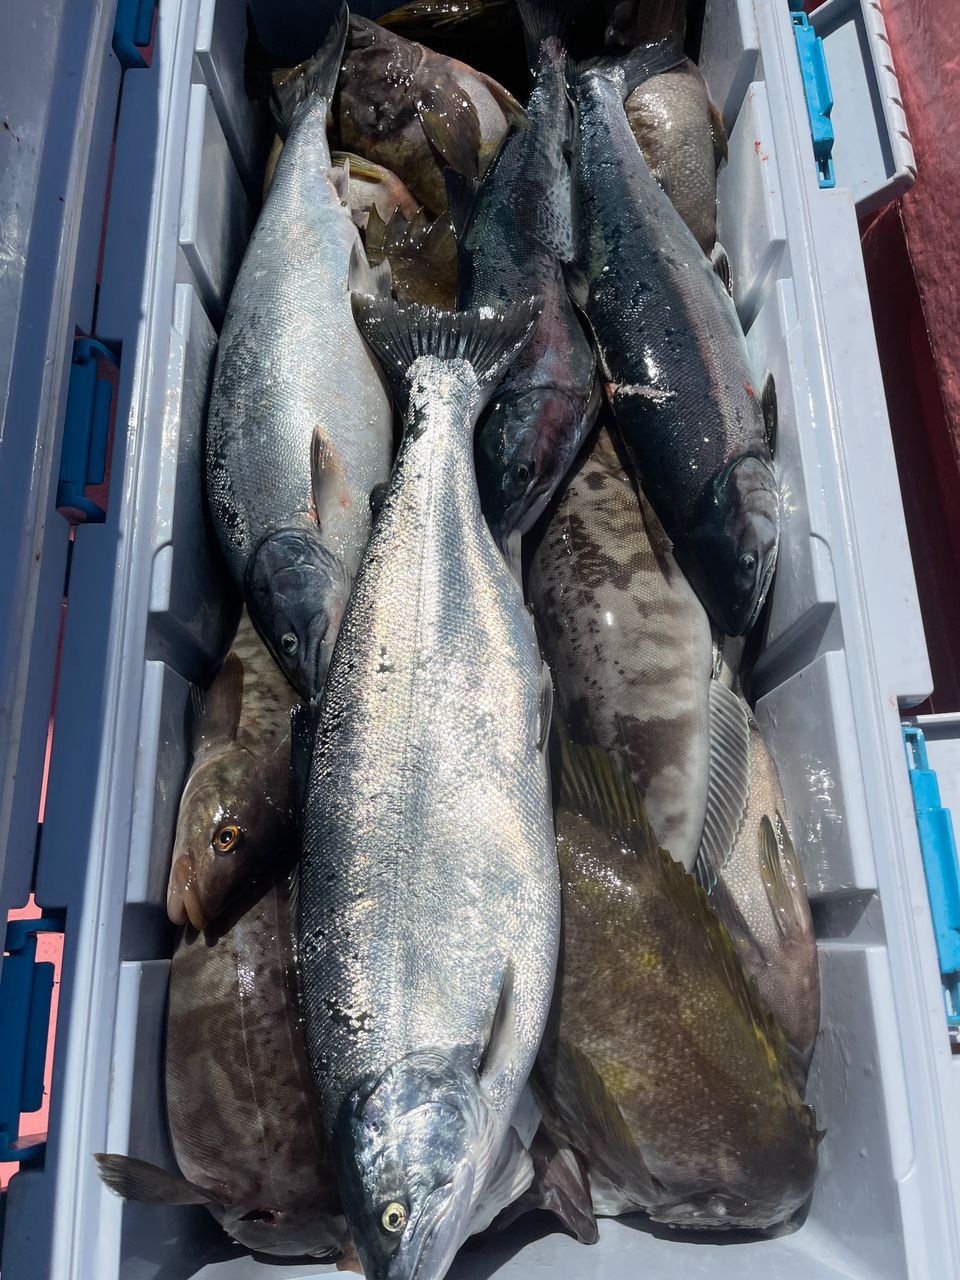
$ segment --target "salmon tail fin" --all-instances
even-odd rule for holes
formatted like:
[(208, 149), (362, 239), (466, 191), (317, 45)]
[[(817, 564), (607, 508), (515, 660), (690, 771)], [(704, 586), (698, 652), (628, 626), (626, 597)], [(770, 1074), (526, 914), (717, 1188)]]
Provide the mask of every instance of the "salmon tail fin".
[(471, 365), (483, 395), (489, 395), (529, 338), (542, 310), (542, 300), (532, 298), (501, 310), (490, 308), (472, 311), (452, 312), (353, 293), (352, 298), (353, 312), (361, 334), (375, 353), (398, 400), (405, 404), (409, 371), (419, 358), (429, 356), (445, 361), (463, 360)]
[(542, 45), (549, 40), (553, 40), (558, 56), (564, 52), (568, 30), (573, 20), (583, 6), (583, 0), (517, 0), (517, 6), (523, 29), (528, 59), (531, 70), (535, 68), (539, 59)]
[(333, 96), (342, 61), (348, 31), (349, 13), (347, 5), (342, 4), (328, 31), (325, 41), (313, 57), (291, 69), (275, 73), (272, 78), (270, 101), (278, 131), (285, 138), (299, 112), (312, 99), (320, 97), (328, 103)]
[(200, 1187), (184, 1178), (145, 1161), (125, 1155), (96, 1153), (94, 1157), (102, 1180), (108, 1188), (125, 1199), (159, 1205), (196, 1205), (223, 1202), (219, 1196)]
[(649, 79), (672, 69), (685, 61), (682, 40), (675, 35), (670, 35), (661, 39), (639, 45), (624, 54), (614, 56), (604, 55), (577, 64), (567, 59), (567, 74), (569, 83), (575, 83), (591, 76), (609, 80), (618, 86), (624, 101), (638, 87)]

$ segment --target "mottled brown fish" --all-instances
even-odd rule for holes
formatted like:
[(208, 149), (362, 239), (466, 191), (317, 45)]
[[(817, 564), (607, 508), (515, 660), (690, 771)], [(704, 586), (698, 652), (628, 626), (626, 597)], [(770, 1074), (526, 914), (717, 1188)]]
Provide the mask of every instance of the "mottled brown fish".
[(255, 630), (244, 609), (230, 653), (205, 693), (197, 689), (193, 699), (193, 758), (181, 799), (167, 897), (168, 916), (176, 924), (190, 923), (199, 930), (218, 916), (229, 896), (272, 869), (287, 852), (293, 830), (290, 767), (290, 712), (300, 701)]
[[(594, 1212), (610, 1216), (643, 1208), (656, 1221), (700, 1230), (769, 1229), (788, 1220), (808, 1198), (816, 1172), (818, 1139), (811, 1110), (803, 1104), (789, 1074), (786, 1042), (744, 973), (737, 951), (697, 883), (658, 846), (636, 791), (602, 753), (565, 746), (557, 818), (564, 926), (554, 1005), (537, 1065), (536, 1088), (545, 1112), (545, 1128), (560, 1152), (568, 1147), (586, 1166)], [(571, 1227), (587, 1239), (589, 1201), (583, 1194)], [(565, 1178), (569, 1196), (576, 1182), (577, 1165), (568, 1165)]]
[(322, 1135), (299, 1019), (286, 873), (255, 902), (204, 935), (188, 929), (177, 944), (171, 967), (165, 1066), (166, 1099), (171, 1140), (180, 1176), (125, 1155), (96, 1156), (105, 1183), (126, 1198), (161, 1204), (204, 1204), (232, 1239), (257, 1252), (289, 1256), (309, 1255), (329, 1259), (340, 1254), (348, 1237), (327, 1143)]
[(627, 119), (650, 169), (662, 183), (675, 208), (707, 255), (715, 255), (717, 210), (716, 177), (719, 162), (727, 155), (727, 140), (721, 116), (710, 101), (707, 87), (696, 65), (687, 58), (673, 69), (649, 79), (629, 94), (625, 104)]
[[(712, 647), (710, 626), (705, 611), (675, 562), (654, 514), (640, 499), (621, 462), (604, 421), (562, 490), (529, 565), (528, 590), (544, 655), (552, 671), (561, 714), (575, 742), (616, 753), (627, 767), (661, 845), (689, 869), (693, 868), (701, 840), (709, 797)], [(732, 842), (742, 810), (724, 823)]]
[(492, 160), (512, 118), (523, 117), (523, 109), (514, 97), (493, 79), (452, 58), (445, 57), (357, 15), (352, 14), (336, 105), (336, 121), (342, 146), (391, 169), (433, 218), (448, 209), (442, 169), (448, 167), (476, 179)]

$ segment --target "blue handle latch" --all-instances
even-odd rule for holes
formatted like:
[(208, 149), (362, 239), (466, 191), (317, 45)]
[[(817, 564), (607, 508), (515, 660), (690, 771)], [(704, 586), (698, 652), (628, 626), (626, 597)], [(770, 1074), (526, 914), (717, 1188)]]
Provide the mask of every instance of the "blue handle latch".
[(67, 400), (56, 507), (71, 521), (102, 522), (105, 518), (107, 464), (115, 417), (119, 367), (116, 357), (103, 343), (91, 338), (77, 338), (74, 345)]
[(960, 866), (950, 810), (942, 806), (937, 773), (929, 767), (924, 734), (918, 726), (908, 725), (903, 727), (907, 760), (936, 943), (951, 1043), (960, 1049)]
[(112, 44), (114, 52), (124, 69), (148, 67), (150, 60), (149, 51), (152, 44), (154, 17), (157, 0), (117, 0), (117, 6)]
[(19, 1131), (21, 1114), (39, 1111), (43, 1100), (43, 1085), (55, 965), (48, 962), (36, 963), (37, 934), (43, 932), (63, 932), (64, 913), (52, 913), (39, 918), (8, 921), (2, 971), (0, 975), (0, 1153), (0, 1161), (27, 1161), (42, 1153), (47, 1135), (20, 1138)]
[(834, 132), (830, 117), (833, 107), (833, 99), (822, 39), (817, 36), (804, 11), (791, 12), (808, 112), (813, 147), (821, 188), (834, 188), (836, 183), (832, 153), (834, 141)]

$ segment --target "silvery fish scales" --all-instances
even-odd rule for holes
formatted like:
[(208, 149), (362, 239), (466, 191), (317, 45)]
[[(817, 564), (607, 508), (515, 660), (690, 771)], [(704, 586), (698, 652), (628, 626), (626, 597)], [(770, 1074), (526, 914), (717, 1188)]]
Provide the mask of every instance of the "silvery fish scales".
[(346, 176), (343, 168), (332, 171), (325, 123), (346, 30), (345, 9), (316, 60), (297, 69), (275, 91), (289, 131), (271, 187), (235, 283), (219, 344), (207, 428), (207, 493), (215, 529), (230, 570), (245, 596), (252, 619), (292, 682), (307, 697), (321, 685), (350, 585), (371, 527), (370, 496), (388, 477), (392, 448), (392, 411), (387, 391), (351, 317), (348, 288), (350, 263), (361, 277), (366, 269), (358, 231), (345, 204)]
[[(387, 312), (360, 311), (365, 335), (405, 389), (406, 425), (398, 460), (341, 629), (320, 712), (304, 808), (300, 941), (308, 1050), (336, 1146), (347, 1211), (368, 1276), (426, 1280), (443, 1274), (460, 1242), (530, 1181), (530, 1161), (510, 1129), (511, 1117), (536, 1053), (551, 994), (559, 925), (559, 888), (544, 745), (549, 708), (532, 619), (482, 516), (473, 468), (471, 435), (490, 379), (483, 377), (485, 346), (501, 349), (515, 317), (448, 314), (381, 303)], [(429, 351), (444, 351), (445, 333), (476, 331), (463, 356), (403, 355), (406, 324)], [(506, 357), (486, 360), (486, 374), (498, 377)], [(520, 333), (528, 332), (535, 312), (524, 309)]]

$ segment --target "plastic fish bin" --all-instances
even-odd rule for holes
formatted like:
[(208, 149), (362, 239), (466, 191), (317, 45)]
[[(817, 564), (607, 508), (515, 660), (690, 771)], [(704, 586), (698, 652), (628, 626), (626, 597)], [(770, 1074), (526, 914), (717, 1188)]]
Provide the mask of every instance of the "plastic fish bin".
[[(327, 1266), (259, 1261), (232, 1245), (202, 1209), (162, 1209), (119, 1201), (98, 1180), (92, 1152), (123, 1152), (173, 1168), (164, 1115), (161, 1055), (172, 930), (165, 919), (165, 890), (176, 809), (188, 758), (184, 718), (190, 687), (222, 653), (236, 612), (206, 534), (199, 447), (217, 333), (254, 215), (269, 126), (244, 95), (245, 0), (161, 0), (154, 16), (140, 4), (118, 41), (112, 4), (53, 0), (43, 11), (51, 36), (37, 57), (18, 56), (11, 32), (0, 83), (23, 100), (18, 207), (32, 223), (29, 258), (8, 259), (30, 287), (0, 299), (15, 336), (13, 364), (0, 352), (7, 425), (17, 411), (22, 433), (6, 437), (0, 531), (10, 554), (0, 585), (11, 608), (2, 659), (5, 787), (1, 797), (2, 908), (24, 901), (32, 883), (38, 903), (65, 912), (63, 974), (47, 1148), (9, 1186), (2, 1260), (4, 1280), (247, 1280), (327, 1274)], [(852, 186), (862, 202), (891, 179), (847, 175), (839, 147), (834, 189), (821, 188), (791, 13), (785, 0), (708, 0), (700, 64), (730, 132), (729, 159), (719, 175), (719, 234), (732, 259), (734, 294), (758, 374), (773, 371), (779, 395), (778, 461), (783, 482), (783, 541), (754, 682), (758, 717), (781, 771), (791, 821), (811, 892), (820, 952), (823, 1016), (808, 1092), (826, 1134), (809, 1216), (796, 1233), (760, 1241), (717, 1235), (696, 1241), (636, 1220), (603, 1222), (594, 1248), (528, 1220), (494, 1242), (466, 1248), (452, 1270), (458, 1280), (656, 1276), (657, 1280), (939, 1280), (960, 1274), (960, 1059), (951, 1056), (898, 710), (928, 693), (930, 682), (863, 271)], [(104, 519), (80, 526), (71, 545), (54, 506), (73, 333), (95, 336), (116, 358), (115, 425)], [(859, 127), (884, 127), (875, 93), (897, 94), (888, 50), (877, 55), (880, 6), (864, 1), (863, 39), (841, 40), (829, 72), (836, 85), (867, 84)], [(42, 838), (35, 868), (32, 845), (64, 568), (69, 568), (68, 607)], [(261, 7), (263, 20), (302, 30), (323, 25), (315, 2)]]

